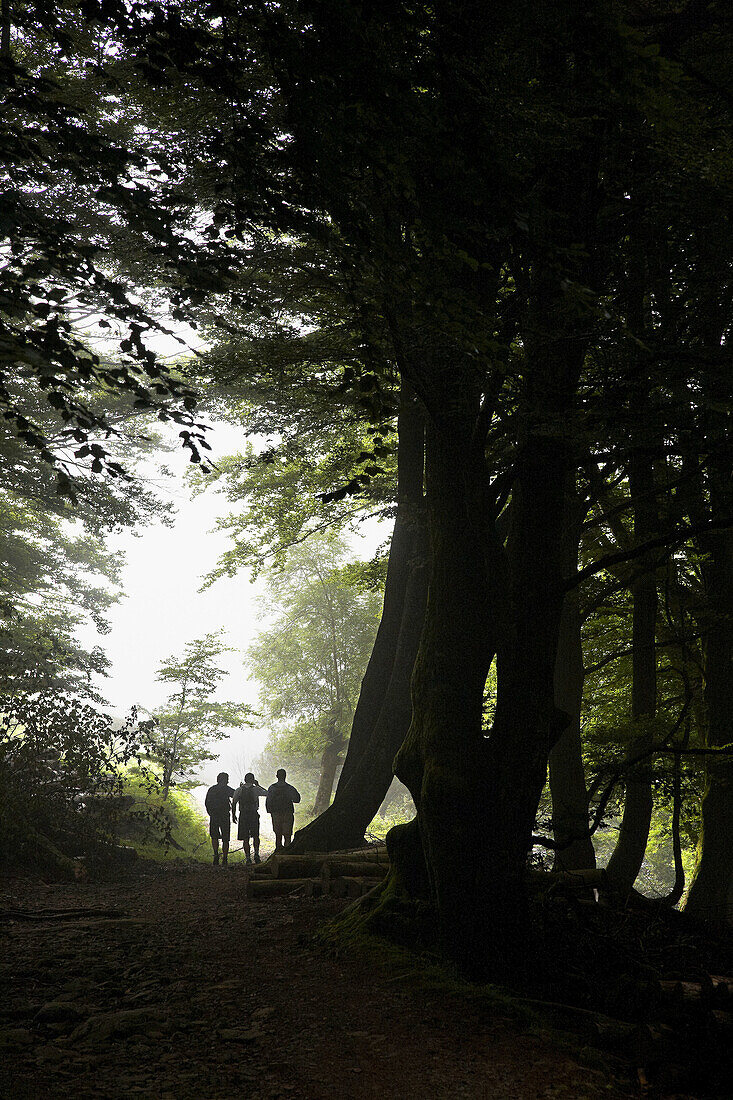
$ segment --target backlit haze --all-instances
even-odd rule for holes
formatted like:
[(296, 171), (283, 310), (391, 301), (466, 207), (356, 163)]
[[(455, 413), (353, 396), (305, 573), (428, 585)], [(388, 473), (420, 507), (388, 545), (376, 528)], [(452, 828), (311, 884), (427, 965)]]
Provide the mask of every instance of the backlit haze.
[[(177, 512), (173, 527), (158, 523), (109, 538), (109, 549), (125, 551), (126, 561), (122, 574), (123, 597), (109, 612), (111, 632), (99, 637), (91, 626), (80, 634), (86, 645), (101, 645), (111, 662), (109, 676), (98, 685), (116, 715), (122, 717), (136, 704), (141, 712), (161, 704), (173, 688), (155, 680), (157, 666), (171, 654), (180, 655), (187, 641), (224, 628), (227, 643), (240, 652), (224, 654), (216, 662), (230, 673), (221, 683), (216, 698), (247, 702), (256, 708), (258, 688), (248, 677), (243, 654), (265, 622), (258, 618), (257, 597), (265, 591), (265, 578), (252, 583), (247, 569), (232, 578), (222, 578), (204, 591), (199, 591), (204, 576), (212, 569), (230, 541), (225, 533), (213, 531), (218, 517), (227, 514), (235, 507), (213, 488), (193, 498), (183, 476), (190, 464), (186, 453), (180, 450), (151, 457), (148, 476), (160, 488), (162, 497), (173, 502)], [(219, 743), (220, 755), (202, 768), (200, 793), (222, 769), (230, 773), (230, 781), (239, 782), (247, 767), (262, 750), (268, 735), (265, 728), (245, 728)], [(242, 430), (220, 422), (208, 436), (215, 457), (238, 452), (246, 444)], [(354, 554), (367, 558), (386, 537), (385, 525), (374, 522), (364, 525), (366, 535), (353, 537)], [(167, 466), (175, 476), (166, 478), (160, 475), (160, 466)]]

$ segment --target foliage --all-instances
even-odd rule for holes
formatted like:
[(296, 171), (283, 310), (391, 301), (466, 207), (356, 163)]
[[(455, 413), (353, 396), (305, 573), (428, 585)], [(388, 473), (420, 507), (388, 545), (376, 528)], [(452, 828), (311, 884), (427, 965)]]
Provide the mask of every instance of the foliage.
[(292, 549), (282, 570), (269, 572), (270, 593), (263, 601), (264, 612), (273, 618), (270, 626), (263, 630), (248, 651), (249, 668), (260, 686), (260, 709), (273, 727), (268, 751), (289, 758), (297, 755), (310, 760), (318, 759), (329, 746), (337, 757), (346, 744), (362, 678), (378, 624), (381, 602), (380, 591), (353, 585), (354, 566), (346, 560), (348, 550), (345, 540), (331, 532), (311, 537), (305, 546)]
[[(0, 267), (4, 279), (0, 305), (0, 409), (21, 440), (57, 469), (59, 492), (74, 494), (75, 464), (116, 478), (125, 476), (124, 466), (107, 445), (117, 426), (88, 392), (107, 392), (113, 404), (121, 394), (128, 404), (180, 425), (182, 442), (197, 462), (206, 443), (192, 414), (196, 396), (183, 378), (157, 358), (148, 337), (165, 330), (161, 314), (177, 324), (191, 317), (186, 305), (202, 299), (202, 287), (223, 286), (231, 265), (231, 251), (199, 233), (196, 197), (183, 187), (177, 143), (172, 132), (155, 139), (142, 121), (150, 95), (124, 53), (115, 24), (122, 8), (95, 20), (93, 5), (70, 3), (57, 10), (34, 0), (5, 10), (0, 85), (5, 133), (0, 170), (4, 199), (0, 235)], [(34, 415), (39, 400), (55, 413), (58, 425), (55, 441)], [(23, 381), (23, 393), (16, 392), (16, 379)]]
[(153, 711), (153, 722), (145, 734), (146, 754), (162, 768), (163, 795), (166, 799), (171, 783), (182, 780), (190, 784), (200, 764), (215, 758), (216, 754), (211, 751), (211, 742), (230, 736), (228, 731), (250, 723), (251, 707), (230, 701), (218, 701), (212, 698), (226, 672), (214, 663), (224, 652), (234, 652), (223, 642), (223, 631), (218, 631), (187, 643), (181, 657), (170, 656), (160, 664), (156, 679), (176, 687), (164, 704)]
[[(108, 632), (107, 610), (119, 597), (120, 555), (110, 552), (105, 545), (110, 533), (156, 520), (169, 523), (169, 507), (140, 479), (111, 481), (77, 469), (75, 504), (55, 492), (53, 472), (32, 449), (23, 446), (6, 427), (0, 427), (0, 513), (4, 519), (0, 536), (0, 690), (5, 691), (65, 690), (101, 702), (94, 680), (106, 672), (107, 662), (99, 646), (86, 653), (75, 639), (75, 629), (82, 622), (92, 622), (101, 636)], [(138, 473), (141, 459), (148, 454), (155, 441), (138, 439), (119, 422), (126, 449), (127, 470)], [(51, 417), (40, 405), (37, 419), (51, 430)], [(121, 441), (108, 445), (116, 451)], [(107, 406), (112, 416), (113, 402)]]
[[(121, 728), (108, 716), (67, 695), (51, 691), (0, 698), (0, 838), (4, 857), (29, 863), (49, 861), (60, 870), (68, 866), (72, 857), (114, 846), (114, 832), (122, 807), (123, 770), (135, 759), (140, 763), (141, 735), (134, 711)], [(149, 773), (142, 771), (140, 783), (155, 783)]]
[[(191, 479), (198, 490), (214, 486), (236, 509), (217, 520), (216, 529), (228, 533), (231, 543), (205, 581), (206, 587), (222, 576), (232, 576), (247, 567), (255, 577), (263, 568), (283, 566), (291, 549), (324, 531), (354, 530), (365, 518), (387, 518), (393, 512), (394, 456), (386, 444), (380, 445), (379, 468), (366, 462), (372, 472), (361, 496), (345, 498), (335, 504), (328, 495), (365, 467), (363, 457), (374, 446), (363, 424), (353, 423), (335, 407), (306, 433), (295, 409), (290, 429), (264, 450), (257, 451), (250, 442), (242, 453), (221, 458), (209, 473), (194, 471)], [(257, 422), (257, 410), (252, 410), (249, 417), (235, 417), (235, 405), (226, 417), (239, 419), (248, 433)]]
[[(123, 795), (135, 800), (120, 814), (116, 828), (116, 835), (120, 841), (135, 848), (141, 857), (155, 861), (191, 858), (208, 862), (210, 857), (210, 844), (205, 819), (196, 806), (192, 793), (173, 786), (164, 799), (161, 785), (147, 783), (138, 773), (127, 771), (122, 778)], [(151, 815), (163, 826), (151, 831), (149, 823)]]

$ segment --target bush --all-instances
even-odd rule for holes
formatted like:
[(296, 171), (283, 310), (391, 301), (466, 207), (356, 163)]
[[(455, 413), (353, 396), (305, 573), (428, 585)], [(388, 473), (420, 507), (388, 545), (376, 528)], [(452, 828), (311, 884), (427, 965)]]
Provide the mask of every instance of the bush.
[[(29, 696), (0, 697), (0, 848), (6, 861), (49, 866), (65, 873), (74, 872), (74, 857), (95, 855), (101, 857), (113, 854), (117, 843), (117, 826), (126, 806), (122, 777), (125, 768), (140, 756), (139, 729), (134, 711), (122, 729), (116, 728), (112, 718), (63, 693), (44, 692)], [(165, 836), (165, 821), (150, 808), (147, 827)], [(152, 787), (157, 781), (153, 775), (141, 773), (141, 781)]]
[[(143, 858), (158, 860), (173, 858), (192, 858), (209, 862), (211, 853), (207, 824), (197, 808), (190, 792), (177, 787), (171, 787), (164, 801), (161, 785), (152, 785), (135, 770), (123, 777), (124, 797), (132, 799), (117, 824), (117, 834), (121, 842), (132, 845)], [(164, 822), (164, 832), (149, 827), (150, 818)]]

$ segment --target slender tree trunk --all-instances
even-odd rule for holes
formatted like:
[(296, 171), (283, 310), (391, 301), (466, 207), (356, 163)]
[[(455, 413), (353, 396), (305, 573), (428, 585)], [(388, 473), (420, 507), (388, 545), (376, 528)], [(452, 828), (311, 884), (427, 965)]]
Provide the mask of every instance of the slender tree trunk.
[(354, 716), (347, 754), (339, 781), (339, 786), (347, 786), (353, 769), (366, 748), (380, 714), (391, 676), (401, 630), (405, 597), (416, 553), (419, 553), (423, 536), (424, 415), (408, 383), (402, 380), (398, 426), (398, 466), (397, 511), (390, 549), (382, 614), (374, 646), (363, 681)]
[(561, 615), (555, 675), (555, 706), (570, 716), (570, 723), (551, 751), (549, 759), (549, 777), (553, 811), (553, 831), (556, 844), (554, 870), (572, 870), (595, 867), (595, 851), (589, 834), (588, 794), (582, 755), (581, 728), (581, 713), (584, 678), (580, 607), (578, 590), (574, 589), (566, 595)]
[[(589, 831), (588, 796), (582, 755), (581, 732), (581, 718), (584, 672), (581, 630), (582, 624), (579, 591), (575, 587), (565, 595), (560, 621), (557, 653), (554, 676), (555, 707), (568, 716), (569, 723), (549, 755), (549, 782), (552, 799), (554, 839), (557, 845), (554, 858), (554, 870), (570, 870), (595, 867), (595, 853)], [(575, 486), (575, 470), (568, 478), (565, 512), (564, 563), (565, 574), (570, 577), (577, 567), (582, 524), (587, 508), (581, 505)]]
[(312, 812), (314, 816), (320, 814), (329, 806), (340, 756), (345, 744), (343, 738), (338, 734), (335, 720), (330, 717), (326, 734), (326, 742), (321, 759), (319, 783)]
[[(642, 866), (647, 846), (653, 809), (652, 766), (647, 757), (626, 774), (624, 809), (617, 843), (608, 864), (607, 872), (615, 888), (624, 893), (631, 890)], [(633, 581), (632, 668), (632, 721), (654, 718), (656, 711), (656, 645), (657, 589), (656, 573), (653, 562)], [(658, 528), (653, 464), (650, 455), (637, 451), (632, 455), (630, 473), (631, 496), (634, 508), (634, 534), (637, 542), (642, 542), (654, 536)], [(648, 751), (653, 743), (653, 734), (643, 730), (629, 746), (628, 758), (633, 759)]]
[(426, 580), (425, 511), (423, 496), (424, 442), (424, 415), (408, 384), (403, 381), (398, 426), (398, 505), (389, 557), (382, 617), (355, 711), (347, 753), (333, 803), (293, 838), (292, 852), (333, 850), (358, 844), (382, 802), (392, 780), (394, 755), (405, 737), (410, 721), (409, 684), (424, 617)]
[(356, 763), (346, 787), (340, 782), (334, 801), (313, 825), (300, 832), (293, 842), (298, 844), (297, 851), (305, 851), (305, 840), (311, 850), (327, 851), (356, 846), (363, 840), (366, 829), (377, 813), (394, 776), (394, 758), (404, 739), (411, 720), (411, 703), (410, 684), (423, 626), (427, 593), (427, 562), (424, 556), (414, 562), (405, 597), (403, 619), (392, 674), (379, 717), (366, 750)]
[(11, 7), (11, 0), (0, 0), (0, 58), (6, 59), (11, 57), (11, 28), (12, 24)]
[[(712, 748), (733, 745), (733, 533), (727, 531), (708, 537), (708, 560), (703, 566), (707, 597), (705, 651), (705, 700), (707, 716), (706, 746)], [(706, 762), (706, 785), (702, 805), (702, 825), (699, 846), (700, 858), (684, 911), (704, 920), (733, 923), (733, 759), (729, 756), (710, 756)]]

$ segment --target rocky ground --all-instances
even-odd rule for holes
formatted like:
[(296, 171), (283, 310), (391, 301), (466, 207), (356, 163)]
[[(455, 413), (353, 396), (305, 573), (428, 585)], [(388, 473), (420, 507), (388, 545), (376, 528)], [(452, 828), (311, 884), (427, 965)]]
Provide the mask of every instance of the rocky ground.
[(163, 1100), (215, 1100), (226, 1097), (381, 1100), (584, 1098), (639, 1096), (639, 1086), (630, 1071), (578, 1043), (564, 1043), (542, 1026), (518, 1023), (511, 1013), (448, 986), (429, 988), (407, 958), (388, 953), (384, 962), (375, 962), (373, 954), (339, 955), (313, 941), (317, 928), (346, 903), (332, 900), (281, 898), (247, 902), (244, 865), (217, 868), (173, 861), (165, 865), (138, 864), (109, 881), (62, 884), (28, 876), (6, 876), (0, 887), (0, 1097), (15, 1100), (39, 1097), (148, 1097)]

